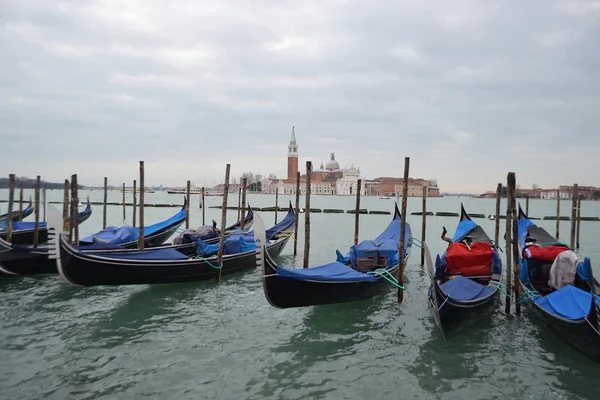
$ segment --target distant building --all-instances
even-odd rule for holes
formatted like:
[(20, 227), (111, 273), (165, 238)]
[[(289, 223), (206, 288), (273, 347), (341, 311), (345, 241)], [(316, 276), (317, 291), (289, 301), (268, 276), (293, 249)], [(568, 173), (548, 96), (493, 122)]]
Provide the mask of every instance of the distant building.
[[(360, 177), (360, 169), (354, 167), (341, 169), (338, 162), (335, 159), (335, 154), (331, 152), (329, 160), (324, 166), (322, 162), (318, 169), (312, 171), (311, 176), (311, 194), (335, 195), (355, 195)], [(296, 183), (298, 168), (298, 147), (294, 127), (288, 144), (287, 179), (268, 179), (263, 181), (262, 192), (269, 193), (293, 194), (296, 190)], [(300, 177), (300, 193), (305, 195), (306, 189), (306, 174)], [(361, 195), (367, 193), (364, 186), (361, 190)]]
[[(390, 177), (380, 177), (366, 181), (365, 184), (367, 195), (380, 196), (395, 196), (397, 192), (400, 196), (403, 190), (404, 179), (402, 178)], [(436, 181), (419, 178), (409, 178), (408, 183), (408, 197), (422, 197), (425, 190), (426, 197), (440, 197), (440, 192)]]

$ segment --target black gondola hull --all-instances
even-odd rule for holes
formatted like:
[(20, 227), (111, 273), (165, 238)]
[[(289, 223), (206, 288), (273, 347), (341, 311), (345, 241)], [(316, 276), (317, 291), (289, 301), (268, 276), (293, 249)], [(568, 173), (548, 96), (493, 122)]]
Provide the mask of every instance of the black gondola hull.
[[(600, 363), (600, 334), (597, 329), (600, 310), (596, 300), (588, 315), (584, 320), (575, 321), (562, 319), (546, 311), (532, 300), (527, 302), (540, 322), (545, 326), (552, 331), (562, 340), (575, 349)], [(529, 290), (521, 282), (521, 291), (525, 292)]]
[[(63, 277), (72, 284), (84, 286), (151, 284), (184, 282), (214, 279), (218, 270), (209, 264), (215, 260), (207, 261), (203, 259), (149, 262), (103, 258), (96, 258), (89, 254), (79, 253), (61, 240), (60, 247), (60, 272)], [(256, 267), (255, 252), (251, 251), (244, 253), (224, 256), (221, 273), (224, 275)], [(289, 240), (289, 236), (270, 244), (267, 251), (274, 256), (279, 255)]]
[(264, 292), (269, 303), (273, 306), (279, 308), (288, 308), (332, 304), (365, 300), (377, 296), (389, 288), (389, 284), (384, 278), (379, 278), (374, 282), (354, 282), (348, 283), (334, 282), (328, 283), (300, 280), (288, 279), (273, 275), (263, 277)]
[(498, 303), (498, 290), (483, 298), (475, 301), (465, 302), (457, 301), (448, 296), (441, 288), (438, 281), (434, 279), (434, 288), (437, 302), (434, 303), (433, 292), (429, 292), (429, 303), (433, 310), (438, 316), (436, 320), (443, 334), (444, 338), (449, 338), (459, 333), (465, 329), (475, 324), (482, 319), (494, 312)]

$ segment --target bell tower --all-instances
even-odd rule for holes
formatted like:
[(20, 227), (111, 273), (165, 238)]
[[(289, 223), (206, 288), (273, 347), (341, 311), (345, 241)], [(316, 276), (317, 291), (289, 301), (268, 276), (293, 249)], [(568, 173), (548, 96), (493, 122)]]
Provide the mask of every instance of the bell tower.
[(295, 180), (298, 170), (298, 148), (294, 128), (293, 126), (288, 149), (288, 180)]

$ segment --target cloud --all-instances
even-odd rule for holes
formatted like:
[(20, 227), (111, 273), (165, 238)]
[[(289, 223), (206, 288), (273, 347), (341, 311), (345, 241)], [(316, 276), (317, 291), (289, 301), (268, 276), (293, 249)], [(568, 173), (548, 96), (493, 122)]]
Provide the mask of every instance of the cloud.
[(316, 166), (333, 151), (341, 165), (359, 166), (364, 177), (402, 175), (403, 157), (411, 156), (411, 175), (437, 179), (443, 191), (489, 191), (512, 170), (523, 188), (534, 182), (547, 187), (573, 182), (600, 185), (596, 177), (600, 96), (596, 39), (600, 33), (600, 7), (598, 2), (561, 0), (521, 2), (460, 0), (452, 3), (383, 0), (368, 4), (352, 1), (271, 2), (267, 0), (205, 3), (192, 1), (128, 0), (36, 2), (7, 2), (0, 17), (0, 127), (5, 151), (1, 162), (4, 171), (58, 181), (76, 172), (84, 184), (100, 184), (104, 175), (118, 182), (135, 179), (138, 160), (146, 160), (148, 184), (183, 185), (187, 179), (209, 182), (222, 180), (225, 163), (231, 163), (233, 177), (246, 171), (286, 176), (286, 152), (291, 129), (294, 125), (302, 163), (310, 158)]

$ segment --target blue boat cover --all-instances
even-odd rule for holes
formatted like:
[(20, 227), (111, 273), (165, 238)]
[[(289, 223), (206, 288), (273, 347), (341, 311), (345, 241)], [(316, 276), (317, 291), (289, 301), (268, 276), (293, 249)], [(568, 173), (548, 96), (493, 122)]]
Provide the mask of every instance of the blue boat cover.
[(86, 242), (86, 239), (91, 238), (92, 242), (96, 244), (111, 244), (113, 245), (135, 241), (139, 238), (134, 228), (130, 226), (117, 227), (113, 226), (109, 226), (102, 231), (96, 234), (84, 239), (79, 242)]
[(266, 231), (266, 240), (270, 240), (277, 234), (285, 230), (291, 226), (295, 221), (296, 216), (295, 212), (288, 212), (288, 214), (278, 223)]
[[(13, 231), (26, 230), (31, 230), (35, 229), (35, 222), (24, 222), (20, 221), (20, 222), (13, 221), (12, 223), (12, 227)], [(7, 220), (0, 222), (0, 231), (6, 231), (7, 227)], [(43, 229), (47, 228), (47, 226), (46, 222), (39, 222), (38, 227)]]
[(375, 282), (376, 278), (372, 275), (359, 272), (344, 264), (337, 262), (333, 262), (321, 266), (304, 269), (290, 269), (277, 266), (276, 272), (278, 277), (296, 280), (307, 280), (323, 282)]
[(491, 294), (498, 289), (488, 286), (482, 285), (472, 280), (459, 275), (455, 278), (448, 281), (440, 285), (440, 287), (444, 293), (454, 300), (459, 301), (472, 301), (483, 298)]
[(541, 307), (548, 312), (559, 317), (570, 320), (580, 320), (586, 317), (590, 311), (592, 303), (592, 294), (576, 287), (572, 285), (566, 285), (560, 289), (540, 298), (533, 300)]
[(130, 252), (100, 253), (95, 253), (92, 255), (103, 257), (117, 259), (140, 260), (184, 260), (190, 258), (174, 249), (165, 248), (167, 249), (162, 249), (139, 251)]
[[(226, 255), (242, 253), (255, 250), (256, 246), (254, 236), (254, 231), (248, 232), (242, 230), (231, 232), (231, 234), (224, 240), (224, 254)], [(273, 239), (273, 237), (290, 227), (295, 221), (295, 212), (289, 212), (284, 219), (269, 229), (265, 231), (266, 239), (268, 241)], [(197, 240), (199, 253), (204, 256), (218, 253), (219, 243), (208, 244), (199, 239)]]
[[(126, 243), (137, 240), (139, 237), (139, 227), (124, 226), (120, 228), (112, 227), (108, 227), (107, 229), (86, 237), (80, 240), (80, 244), (107, 243), (119, 244)], [(144, 229), (144, 237), (148, 237), (153, 235), (169, 226), (182, 223), (185, 219), (185, 208), (182, 208), (179, 212), (168, 219), (152, 225), (146, 226)], [(124, 232), (120, 232), (116, 235), (112, 231), (117, 230), (118, 229), (124, 229)], [(109, 228), (111, 228), (111, 232), (107, 234)], [(94, 239), (99, 236), (98, 242)]]
[(521, 249), (525, 249), (525, 240), (527, 239), (528, 233), (528, 229), (526, 229), (530, 226), (535, 226), (535, 225), (531, 220), (524, 218), (518, 220), (518, 241)]
[(459, 222), (458, 227), (457, 225), (456, 231), (452, 239), (453, 242), (458, 242), (465, 238), (469, 233), (470, 232), (477, 227), (477, 224), (471, 220), (466, 219)]
[[(356, 268), (358, 258), (365, 258), (374, 256), (376, 250), (380, 256), (388, 257), (388, 266), (394, 266), (398, 261), (398, 250), (400, 235), (400, 217), (392, 220), (388, 226), (378, 237), (373, 240), (365, 240), (351, 247), (346, 257), (342, 258), (337, 256), (338, 261), (343, 261), (347, 260)], [(405, 255), (407, 249), (410, 244), (411, 232), (410, 225), (406, 224), (404, 245)]]

